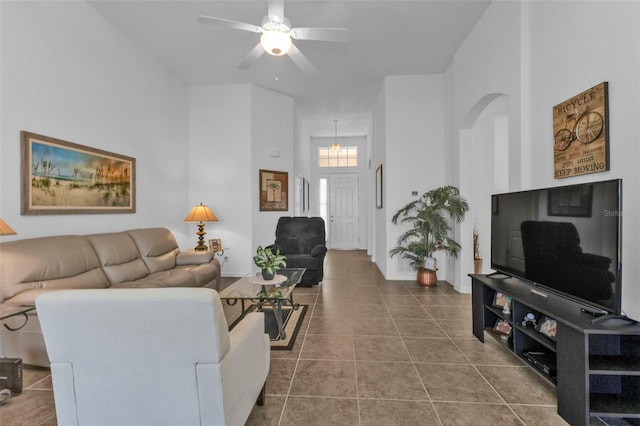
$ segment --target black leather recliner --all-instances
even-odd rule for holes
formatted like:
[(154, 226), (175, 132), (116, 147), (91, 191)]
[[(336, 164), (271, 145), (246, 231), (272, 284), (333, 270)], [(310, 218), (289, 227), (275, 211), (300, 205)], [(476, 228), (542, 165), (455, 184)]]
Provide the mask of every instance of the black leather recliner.
[(281, 217), (277, 223), (275, 243), (269, 247), (278, 250), (287, 257), (287, 268), (307, 268), (299, 286), (309, 286), (317, 284), (323, 279), (323, 266), (325, 255), (327, 250), (326, 245), (325, 222), (321, 217)]

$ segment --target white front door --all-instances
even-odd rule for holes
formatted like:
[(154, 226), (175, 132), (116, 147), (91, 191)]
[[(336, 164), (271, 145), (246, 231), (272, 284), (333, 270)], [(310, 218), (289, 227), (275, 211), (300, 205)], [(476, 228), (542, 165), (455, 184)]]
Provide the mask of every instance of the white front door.
[(358, 234), (359, 224), (358, 209), (358, 174), (332, 174), (330, 177), (330, 196), (329, 235), (330, 247), (334, 249), (354, 249), (358, 248), (359, 235)]

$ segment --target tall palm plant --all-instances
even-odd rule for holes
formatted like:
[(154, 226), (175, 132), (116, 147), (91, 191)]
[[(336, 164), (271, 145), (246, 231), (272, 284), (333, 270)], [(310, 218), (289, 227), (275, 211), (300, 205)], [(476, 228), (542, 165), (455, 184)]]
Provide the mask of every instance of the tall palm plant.
[(409, 261), (410, 265), (418, 271), (425, 267), (426, 258), (432, 258), (435, 251), (439, 250), (457, 258), (461, 245), (449, 236), (452, 222), (459, 223), (464, 219), (465, 214), (469, 209), (468, 203), (460, 194), (459, 189), (453, 186), (443, 186), (427, 192), (418, 199), (411, 202), (402, 208), (393, 216), (392, 221), (396, 225), (398, 221), (402, 224), (409, 223), (413, 226), (398, 237), (396, 247), (389, 252), (390, 256), (400, 255)]

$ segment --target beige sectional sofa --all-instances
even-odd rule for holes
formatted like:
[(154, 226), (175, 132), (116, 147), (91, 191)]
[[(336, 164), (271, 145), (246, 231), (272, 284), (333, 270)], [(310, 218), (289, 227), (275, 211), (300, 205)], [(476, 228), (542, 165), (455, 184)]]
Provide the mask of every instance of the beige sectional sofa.
[[(166, 228), (145, 228), (119, 232), (85, 235), (70, 235), (43, 237), (0, 243), (0, 303), (12, 306), (34, 305), (36, 299), (41, 293), (62, 289), (154, 288), (171, 287), (206, 287), (218, 290), (220, 283), (220, 264), (212, 252), (181, 251), (173, 234)], [(33, 311), (24, 327), (17, 331), (10, 331), (2, 327), (0, 346), (5, 356), (21, 357), (26, 364), (49, 366), (37, 317), (37, 312)], [(15, 328), (17, 322), (24, 322), (24, 318), (11, 318), (9, 326)]]

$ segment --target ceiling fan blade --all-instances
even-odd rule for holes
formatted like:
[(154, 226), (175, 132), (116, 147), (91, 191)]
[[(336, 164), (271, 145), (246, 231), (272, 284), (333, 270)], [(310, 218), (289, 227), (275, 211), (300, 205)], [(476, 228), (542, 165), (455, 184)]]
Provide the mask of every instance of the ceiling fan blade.
[(243, 59), (238, 66), (238, 68), (246, 70), (250, 69), (255, 62), (260, 58), (265, 51), (259, 42)]
[(317, 70), (294, 44), (292, 44), (287, 54), (297, 67), (306, 75), (313, 75), (317, 73)]
[(284, 18), (284, 0), (268, 0), (268, 17), (279, 22), (282, 22)]
[(294, 39), (305, 40), (311, 40), (335, 42), (348, 42), (348, 29), (344, 28), (330, 28), (308, 27), (298, 27), (292, 29), (290, 34)]
[(232, 20), (221, 18), (212, 17), (200, 15), (197, 22), (230, 28), (234, 29), (247, 31), (256, 33), (260, 33), (264, 30), (259, 26), (251, 24)]

